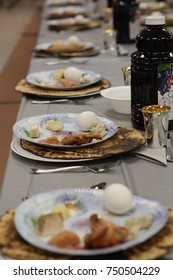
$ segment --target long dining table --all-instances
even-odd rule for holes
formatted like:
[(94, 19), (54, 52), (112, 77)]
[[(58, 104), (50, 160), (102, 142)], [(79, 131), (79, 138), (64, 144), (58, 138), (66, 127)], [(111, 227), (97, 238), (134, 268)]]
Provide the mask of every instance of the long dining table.
[[(121, 183), (126, 185), (134, 195), (139, 196), (158, 201), (168, 208), (173, 208), (173, 201), (172, 197), (173, 191), (172, 177), (173, 163), (168, 162), (167, 166), (160, 165), (131, 155), (127, 153), (84, 162), (85, 165), (98, 166), (111, 162), (113, 166), (105, 172), (100, 173), (84, 172), (63, 172), (48, 174), (32, 174), (30, 169), (34, 167), (47, 169), (69, 165), (69, 163), (60, 162), (52, 163), (54, 162), (35, 161), (16, 154), (10, 149), (0, 197), (0, 214), (2, 215), (11, 208), (16, 208), (21, 203), (23, 199), (30, 197), (38, 193), (59, 189), (74, 188), (89, 188), (90, 186), (103, 181), (108, 185), (112, 183)], [(81, 39), (92, 43), (100, 48), (100, 54), (89, 57), (89, 59), (85, 64), (77, 65), (70, 63), (65, 65), (67, 67), (72, 65), (82, 69), (91, 70), (99, 74), (110, 81), (112, 86), (119, 86), (124, 84), (123, 76), (121, 68), (130, 65), (130, 54), (136, 50), (135, 44), (124, 45), (128, 52), (127, 56), (120, 56), (104, 51), (103, 40), (102, 26), (90, 30), (72, 31), (61, 31), (49, 30), (45, 17), (47, 7), (45, 6), (42, 13), (42, 17), (37, 44), (68, 38), (72, 34), (77, 36)], [(122, 125), (128, 127), (132, 127), (131, 122), (131, 116), (116, 113), (113, 109), (108, 101), (99, 94), (85, 100), (84, 105), (67, 103), (57, 104), (32, 104), (31, 101), (38, 98), (24, 93), (16, 121), (33, 116), (55, 113), (79, 113), (85, 111), (94, 111), (100, 116), (106, 117), (114, 121), (117, 126)], [(28, 73), (58, 69), (64, 67), (63, 64), (49, 66), (44, 63), (50, 60), (55, 60), (58, 58), (46, 58), (36, 57), (32, 55)], [(82, 164), (82, 162), (70, 162), (71, 165)], [(168, 258), (172, 259), (173, 255), (169, 255)]]

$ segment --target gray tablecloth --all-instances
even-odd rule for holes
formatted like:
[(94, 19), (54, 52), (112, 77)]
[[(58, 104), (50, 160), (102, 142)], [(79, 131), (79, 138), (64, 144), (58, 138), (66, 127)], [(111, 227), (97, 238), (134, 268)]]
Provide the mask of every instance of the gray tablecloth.
[[(160, 201), (167, 207), (173, 207), (173, 191), (172, 176), (173, 164), (169, 162), (166, 167), (125, 154), (120, 156), (120, 158), (114, 157), (106, 158), (102, 161), (92, 162), (92, 164), (112, 161), (116, 163), (111, 169), (104, 173), (96, 174), (88, 172), (81, 173), (73, 172), (52, 174), (40, 175), (32, 175), (30, 171), (31, 167), (36, 167), (49, 168), (65, 165), (60, 163), (49, 163), (30, 160), (19, 156), (10, 151), (4, 181), (2, 187), (0, 201), (0, 214), (2, 214), (10, 208), (17, 207), (22, 200), (22, 198), (29, 197), (37, 193), (54, 189), (67, 188), (88, 188), (93, 184), (104, 181), (108, 184), (118, 182), (125, 184), (129, 187), (133, 194)], [(90, 110), (94, 111), (100, 115), (108, 117), (115, 121), (117, 125), (124, 125), (131, 128), (130, 115), (123, 115), (115, 113), (109, 104), (109, 102), (99, 95), (99, 96), (87, 101), (84, 105), (60, 104), (44, 105), (35, 105), (31, 104), (31, 98), (27, 96), (23, 96), (19, 112), (18, 113), (17, 120), (27, 117), (56, 112), (72, 112), (79, 113), (86, 110)], [(119, 57), (101, 52), (99, 55), (91, 57), (87, 64), (81, 65), (77, 65), (78, 68), (91, 70), (99, 73), (104, 77), (110, 80), (113, 86), (123, 85), (123, 79), (121, 67), (130, 65), (130, 53), (135, 50), (135, 45), (123, 46), (129, 50), (129, 56)], [(87, 31), (80, 31), (72, 32), (64, 31), (58, 32), (49, 30), (44, 19), (44, 12), (38, 39), (38, 43), (53, 41), (59, 39), (65, 39), (71, 34), (75, 35), (82, 39), (92, 42), (102, 49), (103, 47), (102, 29), (100, 28)], [(51, 58), (36, 58), (32, 56), (29, 72), (57, 69), (57, 66), (48, 66), (43, 63)]]

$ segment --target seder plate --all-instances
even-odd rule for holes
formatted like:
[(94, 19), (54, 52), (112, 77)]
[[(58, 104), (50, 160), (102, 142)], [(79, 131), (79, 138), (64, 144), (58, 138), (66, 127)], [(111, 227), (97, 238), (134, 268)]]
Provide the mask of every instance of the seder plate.
[[(30, 142), (44, 146), (49, 147), (62, 148), (60, 149), (68, 148), (79, 147), (79, 145), (63, 145), (43, 143), (40, 143), (40, 140), (45, 139), (52, 136), (57, 136), (60, 141), (67, 135), (75, 134), (79, 133), (83, 133), (78, 127), (76, 123), (77, 117), (80, 115), (76, 113), (51, 113), (53, 114), (48, 114), (44, 115), (29, 117), (16, 122), (13, 127), (13, 131), (15, 135), (22, 139), (28, 140)], [(111, 120), (107, 118), (103, 117), (97, 117), (99, 118), (99, 122), (101, 122), (106, 125), (107, 133), (102, 139), (94, 139), (94, 140), (90, 142), (85, 144), (81, 144), (80, 147), (90, 146), (103, 141), (111, 137), (116, 133), (117, 129), (117, 127), (115, 123)], [(62, 121), (63, 125), (63, 129), (58, 132), (55, 132), (51, 131), (46, 128), (46, 123), (50, 120), (57, 120)], [(29, 134), (30, 128), (30, 126), (35, 123), (39, 124), (39, 137), (35, 138), (31, 138)]]
[[(96, 255), (107, 254), (127, 249), (137, 245), (145, 241), (154, 235), (164, 227), (168, 219), (168, 215), (167, 211), (163, 205), (156, 201), (149, 200), (141, 197), (134, 196), (134, 207), (127, 213), (123, 215), (114, 215), (109, 213), (104, 207), (102, 193), (99, 192), (99, 195), (95, 195), (95, 191), (88, 189), (75, 189), (61, 189), (38, 194), (29, 198), (20, 204), (16, 211), (14, 219), (16, 229), (22, 237), (24, 239), (31, 244), (37, 247), (52, 252), (73, 255)], [(97, 214), (103, 219), (111, 222), (119, 226), (123, 226), (126, 219), (132, 216), (139, 216), (141, 215), (152, 216), (152, 224), (147, 230), (141, 230), (139, 235), (135, 238), (126, 240), (121, 244), (110, 247), (98, 249), (85, 249), (84, 246), (83, 241), (85, 234), (91, 231), (89, 224), (89, 217), (93, 214)], [(53, 246), (52, 246), (47, 243), (50, 237), (46, 238), (46, 239), (38, 235), (36, 227), (38, 217), (46, 213), (51, 212), (52, 208), (58, 203), (70, 204), (73, 205), (73, 210), (69, 218), (63, 222), (63, 230), (69, 230), (78, 234), (80, 238), (81, 242), (78, 248), (72, 249), (65, 249)]]
[[(138, 131), (130, 128), (118, 127), (117, 132), (113, 136), (108, 139), (104, 141), (91, 146), (74, 148), (66, 149), (59, 149), (44, 147), (26, 140), (21, 139), (20, 143), (23, 150), (29, 152), (31, 157), (32, 154), (36, 155), (40, 158), (47, 159), (62, 160), (63, 162), (73, 160), (74, 162), (79, 160), (100, 159), (107, 157), (118, 155), (131, 151), (136, 148), (144, 144), (146, 140), (142, 134)], [(24, 156), (23, 152), (21, 156)]]
[(92, 71), (86, 70), (80, 70), (82, 76), (87, 75), (89, 75), (91, 78), (91, 82), (80, 84), (79, 86), (67, 87), (63, 87), (59, 81), (57, 81), (53, 78), (55, 73), (59, 70), (57, 69), (58, 70), (48, 71), (36, 72), (28, 74), (26, 78), (27, 82), (31, 84), (32, 85), (43, 88), (54, 89), (63, 90), (82, 89), (86, 87), (88, 87), (95, 84), (101, 80), (101, 75)]

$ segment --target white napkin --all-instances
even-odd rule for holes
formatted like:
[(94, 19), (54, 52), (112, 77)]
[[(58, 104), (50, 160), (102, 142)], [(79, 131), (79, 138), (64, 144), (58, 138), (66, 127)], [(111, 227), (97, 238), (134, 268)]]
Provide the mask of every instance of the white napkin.
[(157, 163), (162, 165), (167, 166), (167, 152), (165, 147), (161, 148), (150, 148), (146, 146), (148, 145), (144, 145), (134, 150), (129, 152), (129, 154), (152, 162)]

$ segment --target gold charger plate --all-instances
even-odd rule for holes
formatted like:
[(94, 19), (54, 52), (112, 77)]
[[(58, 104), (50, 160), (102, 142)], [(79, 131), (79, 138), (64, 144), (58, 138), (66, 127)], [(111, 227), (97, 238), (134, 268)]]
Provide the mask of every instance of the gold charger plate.
[(103, 158), (108, 156), (117, 155), (130, 151), (136, 148), (141, 145), (145, 144), (145, 139), (142, 133), (137, 130), (130, 128), (122, 127), (118, 127), (117, 132), (110, 138), (102, 142), (94, 144), (94, 145), (86, 147), (80, 147), (68, 149), (64, 148), (59, 149), (40, 146), (36, 144), (23, 139), (20, 140), (21, 146), (24, 149), (32, 153), (45, 158), (69, 160), (73, 160), (84, 159), (82, 160), (91, 159), (96, 159)]
[[(0, 251), (2, 255), (6, 258), (16, 259), (21, 260), (54, 260), (83, 259), (87, 259), (87, 256), (72, 256), (52, 253), (35, 247), (23, 240), (16, 230), (14, 225), (14, 221), (15, 209), (10, 209), (0, 217)], [(130, 249), (121, 252), (104, 255), (96, 256), (89, 256), (89, 259), (118, 260), (122, 259), (131, 260), (151, 260), (160, 258), (165, 256), (173, 245), (173, 209), (168, 209), (168, 214), (169, 216), (168, 221), (164, 228), (158, 233), (148, 240)]]
[(87, 95), (92, 95), (99, 94), (99, 92), (101, 89), (105, 89), (111, 86), (111, 84), (108, 80), (103, 78), (101, 81), (96, 84), (93, 85), (86, 88), (84, 88), (76, 90), (70, 90), (66, 91), (60, 90), (48, 89), (40, 88), (29, 83), (24, 79), (23, 79), (15, 86), (15, 90), (23, 93), (28, 94), (40, 96), (45, 97), (52, 97), (56, 98), (61, 97), (67, 97), (65, 98), (72, 97), (79, 97)]

